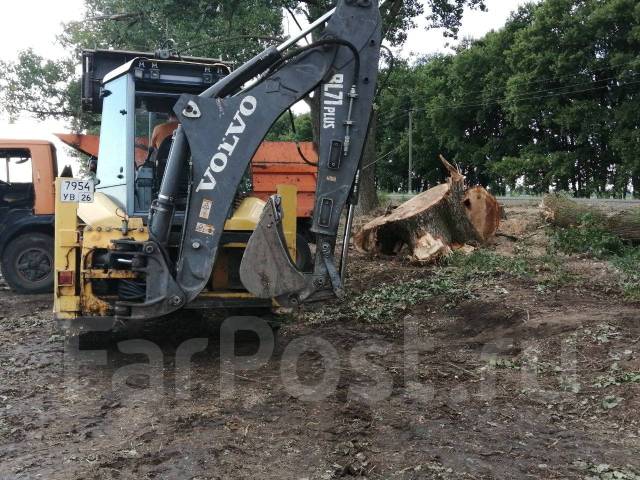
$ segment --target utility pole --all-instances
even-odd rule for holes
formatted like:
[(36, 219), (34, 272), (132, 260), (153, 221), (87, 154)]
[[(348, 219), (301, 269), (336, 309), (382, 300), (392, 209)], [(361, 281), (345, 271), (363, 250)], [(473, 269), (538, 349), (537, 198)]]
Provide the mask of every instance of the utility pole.
[(413, 190), (412, 185), (413, 156), (413, 111), (412, 108), (409, 112), (409, 133), (408, 137), (409, 147), (409, 157), (408, 178), (408, 193), (411, 195)]

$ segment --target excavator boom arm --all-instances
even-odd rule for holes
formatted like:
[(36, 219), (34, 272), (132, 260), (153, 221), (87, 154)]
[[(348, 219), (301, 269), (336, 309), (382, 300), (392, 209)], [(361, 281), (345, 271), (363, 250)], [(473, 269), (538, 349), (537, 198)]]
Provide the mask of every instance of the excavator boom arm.
[[(270, 231), (277, 233), (280, 215), (278, 199), (273, 197), (263, 212), (264, 225), (258, 225), (245, 252), (240, 278), (250, 292), (262, 297), (271, 296), (286, 304), (304, 301), (320, 291), (332, 290), (339, 295), (342, 288), (333, 257), (340, 218), (353, 190), (367, 134), (375, 92), (381, 37), (381, 22), (377, 0), (340, 0), (322, 34), (313, 44), (287, 51), (289, 44), (268, 49), (199, 96), (183, 95), (174, 108), (182, 125), (176, 132), (159, 195), (150, 212), (151, 239), (144, 246), (146, 276), (155, 280), (147, 282), (146, 302), (126, 305), (129, 318), (145, 318), (170, 312), (195, 299), (206, 286), (216, 259), (223, 229), (239, 185), (251, 159), (272, 125), (282, 113), (314, 91), (320, 91), (320, 108), (318, 154), (318, 180), (312, 230), (316, 237), (317, 250), (314, 273), (306, 274), (290, 269), (281, 262), (265, 262), (263, 258), (286, 255), (286, 247), (282, 252), (265, 250), (281, 242), (269, 240)], [(174, 266), (166, 252), (180, 172), (190, 157), (192, 163), (190, 188), (179, 257)], [(245, 82), (258, 75), (258, 80), (243, 89)]]

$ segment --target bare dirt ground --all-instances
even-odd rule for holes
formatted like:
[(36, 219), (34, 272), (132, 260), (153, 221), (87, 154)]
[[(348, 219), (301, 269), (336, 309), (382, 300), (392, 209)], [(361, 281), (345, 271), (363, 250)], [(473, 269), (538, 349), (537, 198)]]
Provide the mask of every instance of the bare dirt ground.
[[(532, 260), (532, 274), (518, 275), (516, 263), (475, 273), (468, 285), (451, 285), (447, 278), (462, 278), (457, 267), (422, 267), (401, 258), (367, 258), (355, 255), (350, 276), (351, 301), (316, 307), (290, 318), (280, 331), (273, 357), (257, 370), (231, 370), (221, 362), (219, 338), (209, 335), (207, 350), (193, 355), (190, 382), (176, 376), (176, 349), (188, 338), (202, 336), (202, 332), (185, 330), (186, 315), (178, 332), (153, 335), (159, 361), (156, 371), (162, 381), (153, 388), (147, 376), (121, 369), (150, 359), (122, 352), (126, 345), (108, 344), (104, 365), (71, 355), (51, 321), (49, 296), (26, 297), (0, 291), (0, 479), (331, 479), (335, 478), (414, 479), (555, 478), (640, 479), (640, 305), (624, 298), (616, 283), (616, 271), (608, 263), (564, 256), (549, 267), (547, 260)], [(517, 259), (524, 249), (531, 258), (544, 255), (545, 234), (531, 208), (511, 208), (503, 232), (522, 241), (500, 237), (490, 253), (495, 257)], [(319, 353), (307, 352), (298, 357), (297, 378), (321, 399), (312, 401), (290, 388), (283, 353), (310, 335), (337, 351), (335, 387), (313, 391), (330, 369)], [(441, 278), (428, 298), (397, 286), (429, 282)], [(236, 353), (252, 354), (258, 345), (250, 338), (238, 339)], [(389, 315), (372, 315), (388, 302)], [(221, 390), (221, 377), (236, 386)]]

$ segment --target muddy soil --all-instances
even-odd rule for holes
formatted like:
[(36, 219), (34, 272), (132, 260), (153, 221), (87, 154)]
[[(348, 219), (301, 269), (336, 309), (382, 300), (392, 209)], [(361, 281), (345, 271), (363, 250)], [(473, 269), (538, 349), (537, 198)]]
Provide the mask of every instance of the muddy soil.
[[(393, 479), (640, 478), (640, 306), (605, 288), (606, 278), (593, 283), (584, 278), (549, 293), (528, 280), (510, 281), (501, 288), (479, 289), (473, 298), (451, 304), (439, 296), (411, 307), (387, 325), (369, 324), (351, 319), (308, 321), (305, 314), (294, 316), (279, 330), (273, 354), (260, 365), (233, 365), (220, 359), (229, 357), (215, 328), (189, 328), (190, 315), (147, 335), (145, 341), (102, 344), (91, 359), (57, 332), (51, 320), (50, 296), (24, 297), (0, 290), (0, 479), (323, 479), (346, 478)], [(430, 270), (398, 260), (354, 256), (350, 285), (354, 292), (428, 275)], [(252, 356), (260, 348), (254, 337), (245, 333), (235, 341), (235, 356)], [(586, 260), (571, 261), (570, 269), (592, 276), (603, 269)]]

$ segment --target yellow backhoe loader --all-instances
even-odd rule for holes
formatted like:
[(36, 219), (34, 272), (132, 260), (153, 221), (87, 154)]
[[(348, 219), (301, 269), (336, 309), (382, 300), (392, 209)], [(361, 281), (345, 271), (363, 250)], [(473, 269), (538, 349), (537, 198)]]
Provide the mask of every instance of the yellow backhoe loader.
[[(358, 193), (359, 169), (374, 100), (381, 40), (381, 21), (377, 0), (339, 0), (336, 7), (313, 23), (309, 28), (280, 45), (271, 47), (231, 73), (224, 63), (133, 58), (96, 81), (84, 82), (94, 91), (89, 102), (102, 111), (99, 158), (95, 175), (90, 179), (60, 178), (56, 180), (55, 230), (55, 319), (80, 332), (98, 319), (115, 329), (137, 321), (158, 319), (180, 310), (197, 309), (253, 312), (342, 296), (351, 224)], [(316, 194), (311, 227), (313, 249), (296, 234), (296, 192), (294, 186), (283, 184), (266, 202), (253, 195), (246, 173), (251, 160), (276, 118), (313, 92), (320, 92), (320, 108)], [(154, 148), (139, 138), (151, 138), (160, 118), (173, 111), (176, 118), (175, 131)], [(336, 252), (338, 227), (344, 214), (346, 221), (342, 252)], [(315, 252), (307, 264), (296, 260), (299, 248)], [(314, 42), (300, 46), (299, 41), (317, 29), (323, 30)]]

